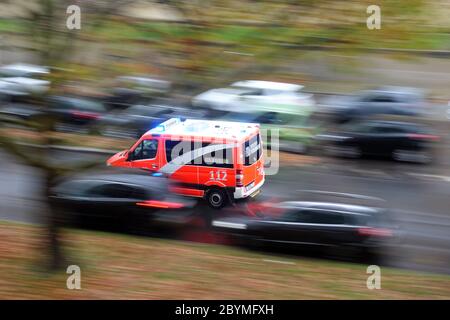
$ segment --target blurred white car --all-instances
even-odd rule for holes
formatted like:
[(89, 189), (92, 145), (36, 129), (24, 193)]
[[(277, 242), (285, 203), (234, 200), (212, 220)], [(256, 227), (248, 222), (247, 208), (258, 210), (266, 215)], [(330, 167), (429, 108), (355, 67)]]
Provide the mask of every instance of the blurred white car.
[(210, 108), (218, 110), (234, 111), (238, 111), (250, 106), (258, 108), (283, 106), (290, 105), (297, 105), (300, 107), (313, 107), (315, 103), (313, 95), (302, 92), (303, 86), (295, 84), (277, 82), (250, 80), (234, 82), (227, 88), (212, 89), (195, 96), (192, 100), (193, 106), (200, 107)]
[(6, 96), (4, 97), (11, 96), (20, 96), (27, 95), (27, 94), (20, 85), (16, 84), (12, 82), (4, 81), (0, 77), (0, 96)]
[(50, 82), (41, 78), (43, 78), (49, 74), (49, 69), (45, 67), (26, 64), (13, 64), (0, 67), (0, 92), (7, 94), (14, 95), (42, 94), (48, 91), (50, 86)]
[(171, 87), (171, 82), (154, 78), (135, 76), (121, 76), (116, 78), (119, 87), (132, 88), (139, 91), (144, 92), (157, 92), (164, 93), (169, 91)]

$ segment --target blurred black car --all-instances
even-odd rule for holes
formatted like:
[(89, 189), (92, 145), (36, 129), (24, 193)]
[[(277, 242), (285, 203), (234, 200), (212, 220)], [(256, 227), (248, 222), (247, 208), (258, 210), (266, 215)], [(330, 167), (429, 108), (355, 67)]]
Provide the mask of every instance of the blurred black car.
[(111, 110), (115, 109), (119, 110), (123, 110), (133, 105), (142, 104), (147, 104), (151, 101), (153, 101), (158, 98), (166, 97), (171, 87), (171, 83), (167, 81), (146, 76), (120, 76), (115, 79), (114, 86), (109, 95), (104, 101), (106, 106)]
[(342, 126), (335, 131), (327, 134), (318, 135), (316, 138), (321, 141), (326, 153), (331, 155), (358, 158), (364, 155), (371, 155), (387, 157), (391, 157), (396, 160), (401, 161), (424, 163), (428, 163), (432, 161), (433, 157), (432, 147), (433, 143), (440, 139), (426, 127), (415, 123), (392, 121), (372, 120), (362, 121), (352, 122)]
[(63, 96), (50, 96), (46, 106), (23, 102), (6, 103), (0, 107), (0, 120), (7, 122), (16, 122), (37, 119), (41, 116), (51, 115), (57, 119), (56, 130), (63, 131), (77, 131), (82, 128), (97, 122), (101, 116), (107, 112), (106, 107), (98, 100), (83, 97)]
[(140, 136), (147, 131), (161, 123), (161, 119), (165, 119), (164, 114), (169, 112), (168, 108), (164, 106), (140, 105), (133, 105), (121, 111), (110, 112), (102, 116), (98, 124), (100, 133), (105, 136), (118, 137), (130, 137), (135, 138)]
[(27, 121), (31, 120), (36, 119), (44, 113), (41, 107), (32, 104), (26, 103), (8, 103), (0, 106), (0, 121), (14, 123), (19, 123), (22, 121)]
[(66, 179), (55, 186), (52, 190), (51, 200), (57, 207), (65, 212), (71, 221), (82, 222), (88, 221), (94, 223), (106, 220), (114, 221), (120, 226), (133, 226), (138, 232), (140, 227), (144, 227), (146, 222), (159, 210), (177, 210), (192, 206), (192, 200), (170, 194), (167, 178), (153, 175), (147, 171), (115, 168), (117, 170), (109, 170), (99, 173), (86, 173)]
[(102, 135), (116, 137), (126, 137), (139, 138), (143, 134), (163, 122), (171, 118), (189, 118), (193, 119), (197, 118), (201, 118), (205, 116), (207, 112), (206, 111), (189, 109), (182, 107), (163, 105), (135, 105), (119, 112), (112, 112), (102, 116), (98, 123), (99, 129)]
[(303, 248), (324, 250), (324, 253), (341, 252), (351, 252), (356, 255), (377, 255), (383, 252), (383, 247), (396, 236), (396, 232), (385, 210), (371, 207), (328, 202), (288, 201), (266, 206), (262, 212), (250, 217), (239, 216), (219, 218), (212, 221), (212, 226), (217, 232), (226, 233), (238, 238), (245, 244), (268, 244), (281, 246), (287, 248), (301, 247)]
[(63, 130), (75, 130), (81, 126), (93, 125), (101, 116), (107, 112), (107, 108), (98, 100), (83, 97), (71, 96), (53, 96), (49, 98), (49, 109), (54, 116), (58, 119), (58, 129)]
[(367, 90), (359, 92), (352, 96), (332, 97), (322, 102), (322, 108), (325, 112), (332, 113), (336, 122), (343, 123), (355, 119), (377, 114), (403, 115), (408, 116), (417, 116), (424, 115), (427, 111), (424, 93), (420, 90), (414, 88), (387, 86), (371, 90)]
[(137, 90), (126, 88), (113, 88), (111, 95), (105, 98), (104, 102), (108, 109), (112, 110), (114, 109), (123, 110), (131, 106), (139, 103), (144, 100), (144, 98), (141, 93)]

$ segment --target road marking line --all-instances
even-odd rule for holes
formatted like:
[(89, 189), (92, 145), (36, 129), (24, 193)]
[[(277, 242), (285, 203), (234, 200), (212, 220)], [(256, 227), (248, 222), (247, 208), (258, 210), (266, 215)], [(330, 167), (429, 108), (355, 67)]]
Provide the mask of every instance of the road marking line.
[(434, 179), (442, 180), (446, 182), (450, 182), (450, 176), (437, 175), (431, 174), (425, 174), (409, 172), (410, 173), (406, 173), (409, 175), (418, 177), (422, 177)]

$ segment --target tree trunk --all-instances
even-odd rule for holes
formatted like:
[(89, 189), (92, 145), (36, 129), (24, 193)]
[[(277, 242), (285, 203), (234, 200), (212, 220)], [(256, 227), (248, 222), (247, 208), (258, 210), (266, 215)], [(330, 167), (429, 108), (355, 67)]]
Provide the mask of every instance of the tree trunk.
[(47, 202), (47, 217), (46, 215), (47, 223), (48, 242), (49, 266), (50, 271), (54, 271), (63, 267), (65, 261), (63, 253), (60, 239), (61, 219), (61, 211), (51, 198), (51, 189), (56, 178), (56, 174), (50, 170), (45, 171), (45, 194)]

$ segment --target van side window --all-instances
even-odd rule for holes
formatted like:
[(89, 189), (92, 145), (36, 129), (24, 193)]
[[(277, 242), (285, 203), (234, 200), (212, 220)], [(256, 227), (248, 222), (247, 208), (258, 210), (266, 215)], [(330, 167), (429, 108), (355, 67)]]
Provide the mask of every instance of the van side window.
[(166, 140), (165, 142), (165, 146), (166, 158), (167, 162), (170, 162), (179, 157), (193, 150), (193, 144), (191, 141), (171, 140)]
[(261, 155), (261, 149), (260, 138), (258, 134), (247, 141), (243, 144), (244, 161), (244, 165), (247, 166), (251, 165), (258, 161)]
[(229, 168), (233, 168), (233, 148), (223, 148), (220, 144), (210, 143), (202, 143), (202, 147), (200, 150), (196, 150), (196, 157), (192, 163), (193, 165), (208, 166), (212, 167)]
[(233, 168), (233, 148), (220, 148), (220, 144), (195, 142), (176, 140), (166, 140), (165, 145), (167, 162), (181, 160), (181, 156), (191, 152), (189, 159), (183, 159), (183, 164), (189, 165), (206, 166), (228, 168)]
[(151, 139), (147, 140), (144, 140), (137, 146), (133, 152), (133, 160), (151, 159), (156, 157), (158, 146), (158, 140), (156, 139)]

